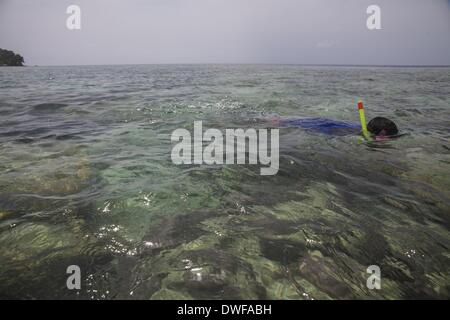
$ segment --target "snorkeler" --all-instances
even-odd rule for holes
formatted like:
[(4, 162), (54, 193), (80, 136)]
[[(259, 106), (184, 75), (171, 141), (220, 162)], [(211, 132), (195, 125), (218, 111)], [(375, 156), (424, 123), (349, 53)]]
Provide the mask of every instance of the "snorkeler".
[(360, 124), (352, 122), (335, 120), (323, 118), (309, 118), (291, 119), (273, 118), (270, 120), (272, 124), (283, 127), (297, 127), (315, 131), (330, 135), (341, 135), (357, 134), (361, 132), (366, 139), (373, 139), (377, 141), (381, 141), (399, 137), (398, 132), (398, 128), (394, 122), (384, 117), (375, 117), (366, 126), (365, 121), (364, 109), (361, 102), (359, 102), (358, 107), (361, 122)]
[(382, 117), (375, 117), (368, 123), (367, 128), (369, 132), (373, 135), (378, 136), (397, 136), (398, 134), (398, 129), (395, 123), (392, 121), (386, 118)]

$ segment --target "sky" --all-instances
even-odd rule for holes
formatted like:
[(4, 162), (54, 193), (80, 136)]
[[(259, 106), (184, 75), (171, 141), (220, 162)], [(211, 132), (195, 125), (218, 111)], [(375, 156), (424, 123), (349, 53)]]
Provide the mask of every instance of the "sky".
[[(69, 0), (0, 0), (0, 48), (12, 50), (24, 56), (26, 65), (76, 65), (186, 63), (257, 63), (312, 64), (389, 65), (450, 65), (450, 0)], [(66, 26), (67, 15), (66, 10), (69, 5), (78, 5), (81, 10), (81, 30), (69, 30)], [(381, 30), (368, 30), (366, 23), (368, 6), (376, 4), (381, 8)]]

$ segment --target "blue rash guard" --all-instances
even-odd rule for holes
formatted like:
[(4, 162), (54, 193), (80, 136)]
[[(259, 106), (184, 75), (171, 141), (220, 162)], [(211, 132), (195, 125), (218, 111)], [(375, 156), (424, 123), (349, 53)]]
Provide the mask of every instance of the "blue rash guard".
[(323, 118), (302, 118), (298, 119), (280, 119), (279, 122), (282, 127), (298, 127), (311, 130), (317, 131), (324, 134), (333, 135), (344, 135), (358, 132), (361, 128), (360, 124), (343, 121), (327, 119)]

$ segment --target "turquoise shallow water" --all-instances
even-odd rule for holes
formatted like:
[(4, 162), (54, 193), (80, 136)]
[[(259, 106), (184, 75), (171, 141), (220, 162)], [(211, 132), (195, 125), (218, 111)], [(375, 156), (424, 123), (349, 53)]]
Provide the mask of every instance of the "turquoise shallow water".
[[(183, 298), (206, 299), (236, 298), (299, 299), (367, 299), (450, 298), (450, 143), (450, 68), (313, 67), (256, 65), (161, 65), (153, 66), (28, 67), (0, 69), (0, 298), (158, 299)], [(355, 135), (331, 136), (297, 128), (280, 128), (280, 170), (276, 176), (259, 176), (259, 166), (240, 165), (216, 166), (175, 166), (170, 159), (172, 131), (177, 128), (192, 129), (194, 120), (202, 120), (205, 128), (263, 128), (268, 124), (261, 120), (276, 115), (287, 117), (319, 117), (358, 122), (356, 103), (361, 98), (365, 101), (367, 118), (385, 116), (395, 121), (405, 136), (395, 141), (373, 144), (364, 143)], [(82, 274), (82, 288), (77, 293), (66, 288), (66, 267), (79, 264)], [(366, 287), (367, 269), (371, 264), (381, 267), (381, 290), (370, 290)]]

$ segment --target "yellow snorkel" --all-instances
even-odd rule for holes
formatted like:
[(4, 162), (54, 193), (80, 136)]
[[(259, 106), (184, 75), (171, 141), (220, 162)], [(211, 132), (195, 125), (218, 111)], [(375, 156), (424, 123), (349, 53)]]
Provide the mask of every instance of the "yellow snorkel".
[(361, 100), (358, 103), (358, 107), (360, 119), (362, 131), (362, 133), (365, 139), (369, 140), (370, 139), (370, 135), (367, 129), (365, 115), (363, 103)]

